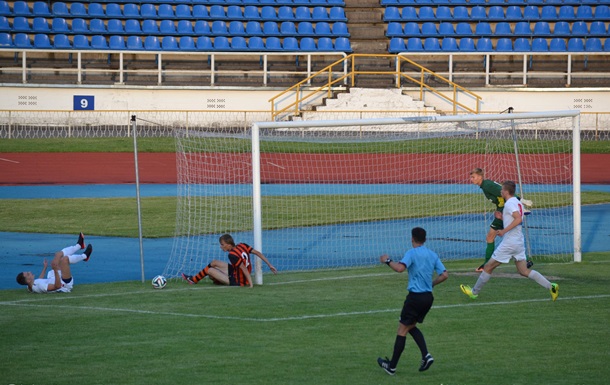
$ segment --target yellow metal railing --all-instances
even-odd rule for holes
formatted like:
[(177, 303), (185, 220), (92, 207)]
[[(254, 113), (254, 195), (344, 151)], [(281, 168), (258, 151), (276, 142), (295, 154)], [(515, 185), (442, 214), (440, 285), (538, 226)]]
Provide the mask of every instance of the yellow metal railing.
[[(325, 93), (328, 98), (332, 97), (332, 89), (342, 82), (347, 85), (348, 80), (353, 88), (357, 75), (394, 75), (396, 79), (396, 87), (400, 88), (405, 81), (416, 84), (419, 88), (419, 99), (423, 100), (425, 90), (452, 104), (452, 113), (457, 114), (459, 109), (468, 113), (480, 113), (481, 97), (473, 92), (401, 55), (352, 54), (333, 63), (280, 93), (269, 100), (271, 104), (271, 119), (275, 120), (281, 115), (299, 115), (305, 102), (317, 95)], [(358, 63), (361, 58), (380, 58), (395, 59), (395, 69), (391, 71), (365, 71), (357, 70)], [(433, 78), (452, 91), (448, 94), (440, 89), (426, 84), (426, 77)], [(458, 101), (458, 94), (465, 94), (475, 106), (470, 106)], [(311, 86), (312, 80), (320, 78), (324, 77), (324, 83), (319, 86)], [(349, 73), (346, 68), (350, 68)]]

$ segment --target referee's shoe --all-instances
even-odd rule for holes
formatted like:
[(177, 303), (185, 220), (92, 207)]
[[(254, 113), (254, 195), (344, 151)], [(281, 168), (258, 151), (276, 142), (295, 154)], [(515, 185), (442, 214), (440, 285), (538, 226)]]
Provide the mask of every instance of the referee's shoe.
[(395, 375), (396, 369), (397, 368), (391, 368), (390, 365), (390, 361), (387, 357), (384, 359), (383, 360), (380, 356), (377, 361), (380, 367), (386, 371), (389, 375)]

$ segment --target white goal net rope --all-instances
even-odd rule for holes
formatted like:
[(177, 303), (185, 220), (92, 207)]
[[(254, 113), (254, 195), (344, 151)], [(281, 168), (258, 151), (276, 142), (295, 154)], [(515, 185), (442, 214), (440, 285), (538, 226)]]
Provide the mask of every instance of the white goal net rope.
[[(487, 200), (479, 187), (469, 182), (469, 171), (476, 167), (484, 169), (486, 180), (519, 182), (517, 194), (533, 202), (532, 213), (526, 218), (528, 248), (534, 261), (553, 260), (567, 261), (575, 259), (574, 193), (574, 132), (578, 132), (578, 118), (575, 112), (542, 114), (510, 114), (490, 116), (419, 118), (316, 122), (260, 123), (252, 128), (224, 127), (176, 130), (178, 188), (176, 233), (171, 255), (164, 273), (168, 277), (196, 273), (213, 259), (226, 259), (226, 254), (219, 248), (218, 237), (224, 233), (232, 234), (236, 242), (247, 243), (262, 251), (278, 269), (283, 271), (363, 266), (377, 264), (379, 255), (386, 253), (398, 260), (410, 246), (410, 229), (418, 225), (428, 231), (427, 245), (445, 260), (475, 258), (484, 261), (486, 236), (496, 206)], [(260, 191), (252, 187), (260, 182)]]

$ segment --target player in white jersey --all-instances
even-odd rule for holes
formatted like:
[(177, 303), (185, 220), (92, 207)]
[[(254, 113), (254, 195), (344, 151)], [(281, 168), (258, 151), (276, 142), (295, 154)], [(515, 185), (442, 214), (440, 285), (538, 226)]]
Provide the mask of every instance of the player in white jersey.
[[(43, 262), (43, 269), (38, 278), (35, 278), (31, 272), (22, 272), (17, 275), (17, 283), (28, 286), (28, 291), (34, 293), (70, 292), (74, 284), (74, 280), (71, 273), (70, 264), (77, 263), (83, 261), (88, 261), (92, 252), (92, 245), (90, 244), (85, 248), (83, 233), (79, 233), (77, 244), (65, 248), (60, 251), (56, 252), (54, 258), (51, 263), (52, 270), (46, 274), (48, 263), (45, 258)], [(82, 254), (75, 254), (77, 251), (85, 249)]]
[(511, 259), (515, 259), (515, 264), (519, 273), (523, 276), (532, 279), (545, 288), (550, 290), (552, 300), (555, 301), (558, 295), (558, 284), (549, 282), (546, 278), (537, 271), (528, 269), (526, 264), (525, 247), (521, 224), (523, 220), (524, 210), (522, 204), (515, 196), (516, 184), (512, 181), (507, 181), (502, 184), (501, 193), (506, 202), (502, 213), (503, 219), (503, 230), (497, 230), (497, 235), (503, 237), (501, 244), (496, 249), (489, 261), (485, 264), (481, 273), (473, 289), (466, 285), (460, 285), (461, 290), (472, 299), (476, 299), (481, 289), (489, 280), (494, 269), (504, 263), (508, 263)]

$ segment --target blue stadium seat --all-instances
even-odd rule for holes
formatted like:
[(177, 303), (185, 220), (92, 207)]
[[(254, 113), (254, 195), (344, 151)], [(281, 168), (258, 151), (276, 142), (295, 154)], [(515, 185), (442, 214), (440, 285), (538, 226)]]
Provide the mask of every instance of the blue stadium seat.
[(73, 38), (73, 48), (76, 50), (86, 50), (91, 48), (90, 45), (88, 38), (84, 35), (75, 35)]
[(401, 17), (399, 9), (396, 7), (386, 7), (384, 13), (384, 21), (400, 21)]
[(481, 22), (477, 24), (476, 25), (474, 34), (478, 36), (488, 37), (492, 35), (491, 25), (489, 23), (485, 22)]
[(477, 5), (471, 8), (470, 16), (470, 19), (474, 21), (480, 21), (487, 20), (487, 15), (485, 6)]
[(119, 4), (114, 3), (110, 3), (106, 5), (106, 17), (111, 18), (122, 18), (123, 16), (122, 10), (119, 5)]
[[(298, 33), (298, 35), (303, 36), (311, 36), (315, 34), (313, 25), (309, 22), (300, 22), (297, 29)], [(328, 29), (328, 33), (322, 35), (329, 35), (330, 33), (330, 27), (327, 22), (326, 24)]]
[(473, 39), (468, 37), (465, 37), (460, 39), (459, 47), (461, 52), (471, 52), (476, 50), (475, 44)]
[(248, 39), (248, 49), (251, 51), (264, 51), (265, 49), (264, 43), (262, 38), (258, 36), (255, 36)]
[(610, 52), (610, 38), (609, 38), (605, 40), (604, 45), (604, 51), (606, 52)]
[(265, 41), (265, 46), (266, 50), (271, 51), (280, 51), (282, 50), (281, 43), (280, 39), (276, 37), (267, 37)]
[(419, 20), (424, 21), (429, 21), (436, 20), (436, 17), (433, 8), (428, 6), (423, 6), (419, 8), (418, 12), (418, 16)]
[(550, 36), (551, 34), (549, 23), (545, 21), (539, 21), (534, 25), (534, 29), (533, 32), (535, 36)]
[(105, 18), (106, 14), (103, 7), (101, 3), (98, 3), (90, 2), (87, 11), (87, 13), (89, 17), (98, 18)]
[(228, 38), (224, 36), (219, 36), (215, 37), (213, 42), (214, 50), (221, 51), (229, 51), (230, 49), (230, 44)]
[(391, 53), (396, 53), (403, 52), (407, 51), (404, 40), (402, 38), (398, 37), (393, 37), (395, 38), (390, 39), (389, 47), (388, 51)]
[[(173, 7), (169, 4), (160, 4), (158, 8), (158, 16), (159, 18), (168, 19), (172, 19), (176, 17), (174, 13)], [(175, 50), (176, 48), (177, 50), (177, 44), (176, 46)]]
[(55, 33), (69, 33), (71, 32), (69, 27), (65, 19), (61, 18), (54, 18), (52, 24), (52, 31)]
[(300, 6), (296, 8), (295, 13), (295, 19), (298, 21), (307, 21), (312, 19), (311, 11), (310, 11), (309, 7), (301, 6)]
[(0, 16), (0, 32), (6, 32), (11, 31), (11, 27), (8, 20), (6, 16)]
[(123, 36), (117, 35), (111, 35), (109, 39), (109, 48), (113, 50), (124, 50), (126, 49), (125, 40)]
[(401, 13), (401, 20), (406, 21), (415, 21), (419, 20), (416, 9), (415, 7), (403, 7)]
[(419, 24), (415, 22), (407, 22), (404, 26), (404, 31), (402, 35), (403, 36), (416, 37), (421, 35)]
[(352, 52), (351, 44), (349, 39), (346, 37), (339, 37), (335, 39), (335, 45), (334, 43), (335, 51), (336, 51), (348, 53)]
[(448, 52), (452, 52), (459, 51), (459, 50), (456, 39), (452, 37), (447, 37), (442, 40), (442, 51)]
[(51, 49), (53, 48), (50, 41), (49, 36), (46, 34), (36, 34), (34, 37), (34, 48), (43, 49)]
[(234, 5), (232, 5), (227, 8), (227, 18), (230, 20), (242, 20), (244, 16), (241, 7)]
[(576, 11), (576, 19), (579, 20), (589, 20), (593, 19), (593, 11), (591, 6), (589, 5), (579, 5)]
[(317, 51), (316, 45), (314, 39), (309, 37), (305, 37), (300, 40), (300, 51), (312, 52)]
[(299, 45), (297, 39), (293, 37), (287, 37), (283, 39), (282, 45), (282, 49), (285, 51), (299, 51)]
[(195, 44), (193, 38), (190, 36), (181, 36), (179, 42), (179, 49), (183, 51), (194, 51), (195, 49)]
[(552, 38), (549, 44), (549, 51), (552, 52), (563, 52), (567, 51), (567, 47), (566, 44), (565, 39), (561, 38)]
[(141, 34), (142, 32), (140, 24), (138, 20), (133, 19), (129, 19), (125, 21), (125, 32), (132, 35), (137, 34)]
[(258, 7), (251, 5), (245, 7), (244, 12), (244, 18), (251, 21), (254, 20), (259, 20), (261, 17), (259, 13)]
[[(13, 16), (13, 14), (7, 1), (3, 0), (1, 0), (0, 3), (0, 15), (5, 16)], [(9, 43), (4, 42), (4, 47), (9, 47), (13, 45), (11, 40), (10, 45), (6, 45)]]
[(52, 15), (51, 11), (50, 11), (48, 3), (45, 1), (37, 1), (33, 4), (33, 8), (32, 11), (34, 16), (44, 17), (48, 17)]
[(72, 17), (75, 17), (84, 18), (88, 17), (88, 13), (86, 8), (84, 4), (79, 2), (72, 2), (70, 6), (70, 13)]
[(587, 38), (585, 44), (585, 51), (592, 52), (599, 52), (603, 50), (601, 40), (598, 38), (593, 37), (591, 38)]
[(162, 20), (159, 25), (159, 33), (162, 35), (173, 35), (177, 33), (176, 28), (176, 27), (173, 20)]
[(29, 36), (25, 33), (18, 33), (14, 35), (14, 46), (18, 48), (32, 48), (32, 45)]
[(532, 39), (532, 43), (531, 50), (537, 52), (544, 52), (548, 51), (548, 44), (546, 39), (544, 38), (537, 38), (539, 37)]
[(514, 33), (517, 36), (531, 36), (532, 32), (530, 28), (530, 23), (528, 22), (522, 21), (524, 22), (518, 22), (515, 24)]
[(197, 39), (196, 48), (197, 50), (202, 51), (212, 51), (213, 47), (211, 39), (207, 36), (201, 36)]
[(71, 49), (72, 47), (71, 43), (67, 35), (63, 34), (55, 34), (54, 37), (53, 47), (56, 49)]
[(557, 22), (556, 22), (554, 27), (553, 30), (553, 35), (556, 36), (562, 36), (567, 37), (571, 34), (570, 29), (570, 24), (567, 22), (563, 21), (559, 21)]
[(107, 33), (105, 21), (101, 19), (91, 19), (89, 22), (89, 28), (91, 32), (92, 33), (99, 34), (103, 34)]
[(236, 51), (247, 51), (248, 49), (247, 43), (244, 37), (240, 36), (236, 36), (231, 39), (231, 43), (230, 44), (231, 50)]
[[(510, 23), (506, 22), (498, 22), (495, 27), (494, 34), (496, 36), (512, 36), (512, 32), (511, 28)], [(512, 44), (511, 42), (511, 46), (512, 48)]]
[(297, 34), (296, 29), (296, 27), (294, 23), (290, 21), (285, 21), (280, 24), (280, 32), (282, 35), (289, 36), (293, 36)]
[(434, 37), (438, 36), (437, 24), (433, 22), (426, 22), (422, 24), (421, 31), (421, 35), (424, 36), (434, 36)]
[(503, 7), (498, 5), (495, 5), (488, 8), (488, 20), (504, 20), (505, 18), (504, 8)]
[(228, 26), (228, 31), (229, 35), (234, 36), (241, 36), (245, 35), (245, 31), (243, 23), (240, 21), (231, 21)]
[(328, 16), (332, 21), (341, 21), (346, 22), (347, 20), (344, 10), (342, 7), (338, 7), (334, 6), (336, 7), (331, 7)]
[(401, 24), (397, 22), (390, 22), (387, 27), (386, 36), (391, 37), (396, 37), (403, 36), (403, 29)]
[(596, 20), (610, 20), (610, 8), (608, 5), (602, 4), (604, 5), (598, 5), (596, 6), (594, 16)]
[(520, 6), (512, 5), (511, 5), (506, 8), (506, 17), (505, 15), (506, 20), (511, 21), (519, 21), (523, 19), (523, 15)]
[(529, 38), (525, 38), (521, 37), (514, 40), (514, 51), (519, 52), (527, 52), (531, 51), (530, 41)]
[(562, 5), (559, 10), (558, 16), (559, 20), (570, 21), (575, 19), (575, 10), (573, 6), (569, 5)]
[(210, 26), (208, 22), (204, 20), (199, 20), (195, 23), (194, 28), (194, 33), (201, 36), (206, 34), (206, 36), (211, 34), (211, 30)]
[(546, 5), (542, 8), (540, 18), (542, 20), (551, 21), (555, 21), (558, 19), (556, 7), (551, 5)]
[[(345, 6), (345, 4), (344, 0), (327, 0), (328, 5), (331, 6)], [(350, 49), (351, 51), (351, 46)], [(336, 45), (336, 42), (335, 43)]]
[(567, 46), (567, 50), (570, 52), (583, 52), (585, 51), (584, 44), (583, 40), (580, 38), (569, 38)]
[(84, 19), (80, 18), (77, 18), (72, 20), (72, 32), (76, 34), (85, 34), (89, 33), (89, 28), (87, 23)]
[(158, 37), (154, 36), (146, 36), (145, 40), (144, 41), (144, 49), (146, 50), (153, 51), (157, 51), (161, 49), (160, 44)]
[(449, 21), (453, 19), (452, 12), (451, 14), (451, 10), (448, 6), (444, 6), (440, 5), (442, 6), (438, 6), (436, 12), (435, 19), (439, 21)]
[(268, 36), (272, 36), (279, 35), (279, 28), (277, 23), (272, 21), (268, 21), (263, 23), (263, 33)]
[(62, 2), (54, 2), (52, 6), (52, 12), (54, 17), (69, 17), (70, 13), (68, 8), (66, 4)]
[(282, 21), (292, 21), (296, 18), (295, 17), (293, 13), (292, 7), (286, 6), (281, 6), (278, 10), (278, 19)]
[(27, 2), (25, 1), (15, 1), (13, 7), (13, 14), (16, 16), (31, 16), (32, 12)]
[(194, 33), (192, 22), (189, 20), (179, 20), (178, 23), (177, 27), (177, 31), (178, 35), (183, 35), (181, 36), (189, 35), (193, 35)]
[(30, 26), (28, 18), (21, 16), (13, 18), (13, 31), (20, 32), (30, 32), (31, 30), (31, 26)]
[[(326, 22), (317, 22), (314, 28), (314, 34), (317, 35), (322, 36), (341, 35), (343, 34), (340, 27), (336, 25), (337, 23), (333, 24), (333, 26), (332, 31), (330, 25), (330, 24)], [(299, 24), (299, 33), (300, 31), (301, 26)]]
[(571, 34), (575, 36), (581, 36), (586, 37), (589, 33), (588, 26), (586, 25), (588, 24), (583, 21), (577, 21), (572, 24), (572, 29)]
[(122, 21), (118, 19), (111, 19), (107, 21), (107, 29), (109, 34), (121, 34), (125, 32), (124, 29)]
[(439, 35), (444, 36), (454, 36), (455, 32), (454, 27), (452, 23), (445, 22), (441, 22), (439, 25)]
[(476, 43), (476, 47), (477, 51), (482, 52), (490, 52), (494, 51), (491, 39), (487, 37), (483, 37), (478, 39)]
[(335, 50), (333, 43), (331, 38), (327, 37), (322, 37), (318, 39), (317, 46), (318, 51), (327, 52), (331, 52)]
[(267, 21), (277, 21), (278, 19), (277, 13), (275, 8), (271, 6), (264, 6), (261, 10), (261, 19)]
[(109, 47), (106, 39), (105, 36), (99, 35), (95, 35), (91, 37), (91, 47), (92, 49), (101, 50), (107, 50)]
[(440, 43), (437, 37), (429, 37), (424, 40), (424, 44), (423, 46), (425, 51), (440, 51), (441, 49)]
[[(178, 4), (177, 6), (176, 4), (176, 9), (175, 14), (176, 12), (176, 18), (181, 19), (189, 19), (193, 18), (191, 8), (189, 5), (185, 4)], [(194, 48), (194, 44), (193, 42), (193, 46)]]
[(256, 36), (261, 35), (263, 34), (262, 30), (261, 25), (258, 21), (248, 21), (246, 25), (245, 31), (246, 35), (252, 36)]
[(607, 32), (605, 23), (602, 21), (592, 21), (590, 25), (590, 32), (589, 30), (590, 35), (595, 36), (604, 36), (608, 35), (608, 32)]
[(412, 38), (408, 38), (406, 46), (407, 47), (407, 51), (412, 52), (416, 52), (423, 51), (423, 44), (421, 39), (417, 37), (410, 37)]
[(456, 29), (456, 35), (463, 36), (470, 36), (473, 34), (471, 24), (466, 22), (461, 22), (457, 24)]
[(534, 21), (540, 19), (540, 15), (538, 7), (533, 5), (528, 5), (524, 8), (523, 13), (523, 17), (525, 20)]
[(499, 52), (510, 52), (513, 50), (512, 47), (512, 41), (510, 38), (504, 37), (498, 39), (496, 45), (496, 51)]
[(161, 46), (162, 50), (167, 51), (175, 51), (179, 50), (178, 44), (175, 37), (173, 36), (164, 36), (161, 42)]
[[(157, 11), (154, 5), (152, 4), (141, 4), (140, 7), (140, 16), (145, 19), (153, 19), (157, 18)], [(124, 16), (128, 16), (127, 14)]]
[(215, 20), (212, 24), (211, 31), (213, 35), (220, 36), (228, 35), (228, 30), (225, 21), (219, 20)]
[[(137, 4), (132, 3), (128, 3), (123, 5), (123, 16), (129, 18), (140, 18), (140, 11)], [(111, 16), (109, 15), (108, 14), (108, 7), (107, 9), (107, 16)]]
[(454, 7), (453, 12), (453, 16), (454, 20), (459, 21), (465, 21), (470, 20), (470, 16), (468, 10), (469, 9), (464, 6), (459, 5), (461, 6), (458, 6)]
[(207, 19), (210, 17), (207, 10), (206, 6), (199, 4), (195, 5), (194, 5), (192, 9), (193, 17), (195, 19), (201, 20), (202, 19)]

